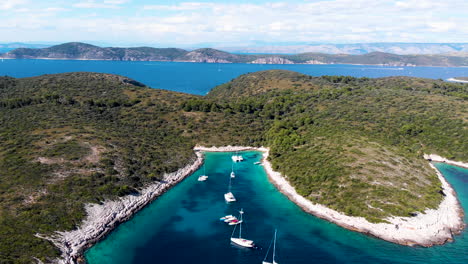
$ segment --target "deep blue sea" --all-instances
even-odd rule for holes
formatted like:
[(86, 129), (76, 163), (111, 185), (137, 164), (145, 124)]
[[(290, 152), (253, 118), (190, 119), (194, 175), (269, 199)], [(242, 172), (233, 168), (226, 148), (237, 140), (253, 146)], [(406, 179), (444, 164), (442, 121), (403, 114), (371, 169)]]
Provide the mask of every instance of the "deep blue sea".
[(8, 75), (14, 77), (28, 77), (46, 74), (81, 71), (102, 72), (123, 75), (144, 83), (150, 87), (201, 95), (205, 94), (215, 86), (224, 83), (245, 73), (273, 69), (282, 69), (295, 71), (314, 76), (329, 75), (347, 75), (359, 77), (410, 76), (438, 79), (445, 79), (453, 77), (468, 76), (468, 67), (397, 67), (358, 65), (269, 65), (247, 64), (223, 64), (168, 62), (140, 62), (118, 61), (88, 61), (66, 60), (4, 60), (0, 61), (0, 76)]
[[(231, 204), (226, 204), (222, 195), (227, 191), (233, 153), (206, 153), (206, 173), (210, 178), (205, 182), (198, 182), (196, 178), (203, 173), (203, 167), (138, 213), (129, 221), (121, 225), (105, 239), (88, 250), (85, 255), (89, 264), (106, 263), (192, 263), (261, 264), (273, 235), (274, 229), (278, 229), (277, 250), (277, 262), (282, 264), (333, 263), (357, 263), (361, 264), (394, 263), (404, 264), (428, 263), (459, 264), (468, 263), (468, 234), (466, 230), (455, 238), (455, 242), (429, 248), (400, 246), (342, 228), (306, 213), (280, 193), (268, 180), (263, 167), (253, 163), (261, 159), (261, 154), (257, 152), (242, 152), (247, 161), (235, 165), (236, 178), (233, 182), (232, 190), (238, 201)], [(220, 217), (229, 214), (235, 215), (242, 207), (244, 211), (243, 237), (254, 240), (261, 248), (255, 250), (239, 248), (230, 244), (230, 238), (233, 228), (220, 221)], [(444, 164), (436, 164), (456, 190), (464, 209), (468, 210), (468, 170)]]

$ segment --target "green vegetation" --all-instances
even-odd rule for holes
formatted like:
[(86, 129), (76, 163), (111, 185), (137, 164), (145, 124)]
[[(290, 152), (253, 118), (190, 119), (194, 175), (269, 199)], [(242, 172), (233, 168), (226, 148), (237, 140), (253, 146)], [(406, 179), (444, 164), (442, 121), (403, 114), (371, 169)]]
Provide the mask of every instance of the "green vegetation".
[(59, 255), (58, 250), (48, 241), (34, 237), (35, 233), (48, 234), (58, 230), (69, 230), (80, 224), (85, 215), (83, 204), (102, 201), (135, 192), (146, 184), (161, 180), (164, 173), (174, 171), (195, 159), (192, 148), (197, 144), (208, 146), (235, 145), (267, 146), (271, 148), (270, 158), (274, 168), (284, 174), (303, 196), (352, 216), (362, 216), (373, 222), (383, 221), (388, 215), (409, 216), (415, 212), (437, 207), (443, 196), (435, 173), (422, 158), (422, 153), (435, 153), (456, 160), (468, 160), (467, 109), (468, 85), (426, 79), (399, 77), (375, 79), (334, 76), (313, 77), (286, 71), (268, 71), (243, 75), (226, 84), (217, 87), (205, 97), (147, 88), (142, 84), (121, 76), (92, 73), (69, 73), (20, 79), (0, 77), (0, 209), (0, 263), (30, 263), (34, 256), (45, 262)]

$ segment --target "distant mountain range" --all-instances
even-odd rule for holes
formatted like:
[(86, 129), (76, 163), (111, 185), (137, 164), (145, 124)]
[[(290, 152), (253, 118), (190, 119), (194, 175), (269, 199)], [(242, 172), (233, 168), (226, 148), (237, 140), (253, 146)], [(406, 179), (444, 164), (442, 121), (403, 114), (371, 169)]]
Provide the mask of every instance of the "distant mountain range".
[(51, 46), (52, 45), (36, 44), (31, 44), (25, 43), (15, 42), (13, 43), (5, 43), (1, 44), (0, 42), (0, 53), (8, 52), (17, 48), (43, 48)]
[(51, 46), (52, 45), (38, 44), (31, 44), (18, 42), (14, 42), (12, 43), (8, 43), (0, 44), (0, 48), (8, 48), (12, 49), (21, 48), (43, 48)]
[(306, 53), (309, 52), (333, 54), (348, 54), (357, 55), (375, 52), (382, 52), (403, 55), (430, 54), (440, 54), (464, 52), (468, 54), (468, 43), (357, 43), (355, 44), (303, 44), (281, 45), (269, 45), (241, 47), (229, 47), (220, 45), (214, 46), (219, 49), (236, 53), (265, 53), (288, 54)]
[(373, 52), (360, 55), (315, 53), (310, 52), (291, 55), (289, 54), (236, 54), (210, 48), (203, 48), (190, 51), (177, 48), (162, 48), (142, 47), (128, 48), (106, 47), (105, 48), (83, 43), (76, 42), (72, 42), (49, 47), (37, 49), (31, 48), (19, 48), (0, 55), (1, 58), (8, 59), (60, 59), (83, 60), (107, 60), (130, 61), (165, 61), (211, 63), (242, 63), (265, 64), (360, 64), (394, 66), (468, 66), (468, 53), (461, 52), (433, 55), (400, 55), (382, 52)]

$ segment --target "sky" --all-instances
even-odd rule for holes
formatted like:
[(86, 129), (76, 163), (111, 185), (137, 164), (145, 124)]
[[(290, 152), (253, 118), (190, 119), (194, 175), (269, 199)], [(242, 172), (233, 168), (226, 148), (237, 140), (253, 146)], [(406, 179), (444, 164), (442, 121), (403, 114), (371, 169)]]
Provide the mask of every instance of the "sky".
[(19, 42), (33, 42), (57, 43), (78, 41), (126, 46), (142, 44), (156, 46), (184, 46), (207, 43), (230, 46), (254, 45), (260, 43), (358, 43), (381, 42), (407, 42), (430, 43), (468, 42), (468, 0), (401, 0), (397, 1), (377, 0), (335, 0), (283, 1), (243, 0), (231, 1), (223, 0), (211, 1), (195, 0), (191, 2), (174, 0), (173, 1), (125, 0), (0, 0), (0, 43)]

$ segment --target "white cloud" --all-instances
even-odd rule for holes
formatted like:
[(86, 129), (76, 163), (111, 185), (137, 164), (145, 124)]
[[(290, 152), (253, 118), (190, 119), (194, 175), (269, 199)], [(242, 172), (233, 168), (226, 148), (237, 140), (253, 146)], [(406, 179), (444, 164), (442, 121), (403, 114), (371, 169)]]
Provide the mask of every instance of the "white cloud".
[(86, 0), (88, 1), (84, 1), (73, 4), (72, 6), (76, 8), (90, 8), (88, 9), (95, 8), (112, 9), (116, 9), (120, 8), (119, 4), (125, 3), (124, 2), (116, 0), (117, 1), (112, 1), (112, 0), (101, 2), (97, 2), (93, 0)]
[(143, 6), (144, 11), (145, 10), (151, 10), (172, 11), (179, 11), (196, 10), (208, 8), (212, 8), (216, 6), (216, 4), (207, 3), (191, 2), (185, 2), (177, 5), (147, 5)]
[(456, 24), (452, 22), (446, 21), (436, 21), (428, 23), (428, 25), (433, 32), (447, 32), (456, 28)]
[[(186, 44), (202, 42), (233, 42), (237, 43), (248, 40), (261, 40), (267, 42), (289, 42), (293, 41), (316, 42), (383, 42), (387, 41), (428, 42), (466, 42), (468, 38), (468, 17), (465, 12), (468, 8), (468, 0), (458, 0), (435, 1), (431, 0), (412, 0), (395, 2), (390, 0), (326, 0), (298, 2), (288, 1), (257, 4), (239, 4), (204, 2), (188, 2), (164, 5), (136, 5), (138, 1), (118, 0), (81, 0), (74, 3), (76, 8), (96, 8), (94, 16), (86, 14), (73, 15), (73, 11), (67, 10), (58, 6), (37, 8), (28, 5), (23, 14), (2, 19), (2, 23), (16, 26), (17, 32), (28, 36), (27, 24), (32, 24), (45, 32), (43, 37), (71, 36), (76, 39), (107, 41), (124, 36), (136, 42), (152, 42), (156, 40), (160, 43)], [(99, 8), (114, 8), (105, 12)], [(13, 2), (20, 3), (16, 1), (9, 1), (9, 9)], [(6, 3), (1, 0), (0, 9)], [(16, 4), (16, 10), (24, 6)], [(66, 11), (66, 17), (59, 14)], [(123, 4), (127, 4), (125, 8), (121, 8)]]
[(69, 11), (69, 9), (60, 7), (50, 7), (42, 9), (43, 12), (58, 12)]
[(406, 0), (404, 1), (399, 1), (395, 2), (395, 6), (398, 8), (407, 9), (420, 9), (418, 10), (425, 9), (433, 9), (442, 7), (446, 6), (446, 2), (445, 4), (444, 1), (440, 1), (422, 0)]
[(17, 7), (18, 6), (23, 5), (28, 3), (28, 1), (24, 0), (1, 0), (0, 3), (0, 10), (9, 10)]
[(130, 0), (104, 0), (104, 4), (112, 4), (117, 5), (124, 4), (130, 2)]

